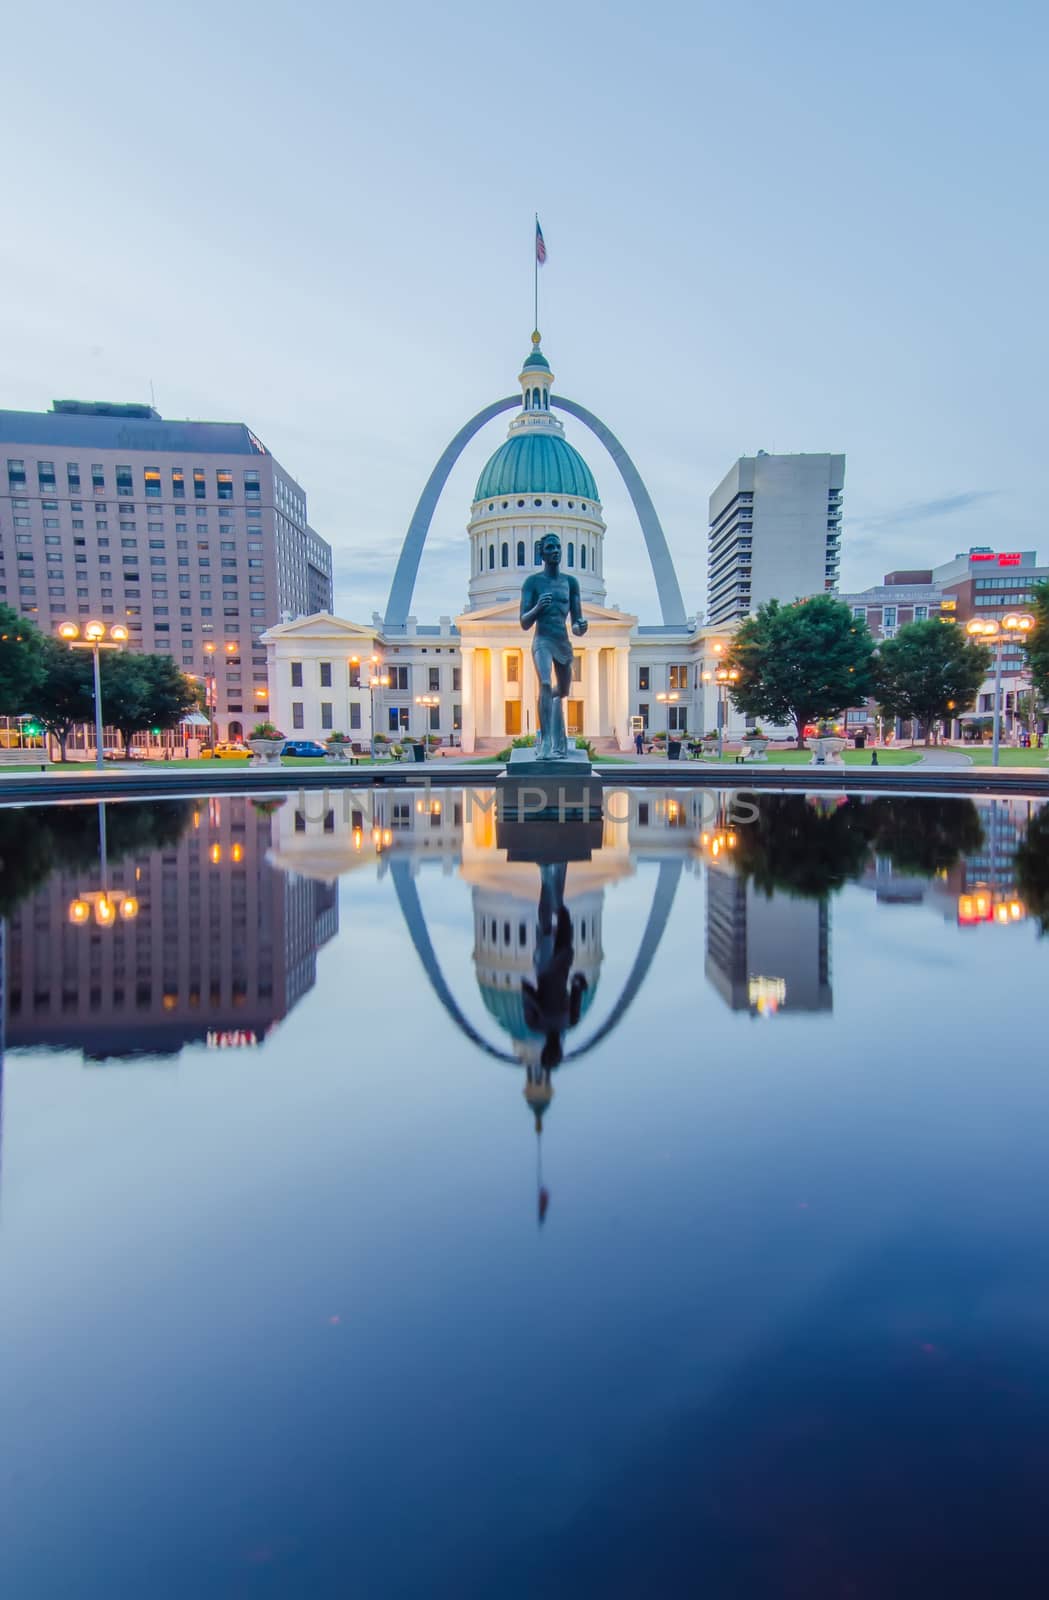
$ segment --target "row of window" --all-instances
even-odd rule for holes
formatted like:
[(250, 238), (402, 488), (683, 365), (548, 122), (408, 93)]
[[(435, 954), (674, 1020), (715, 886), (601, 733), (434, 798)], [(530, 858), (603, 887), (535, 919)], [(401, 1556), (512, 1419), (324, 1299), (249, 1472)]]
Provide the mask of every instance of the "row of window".
[[(869, 620), (876, 625), (880, 613), (882, 629), (895, 629), (898, 624), (898, 607), (894, 605), (873, 606), (853, 605), (852, 610), (853, 617), (859, 620)], [(913, 608), (913, 621), (918, 622), (928, 620), (930, 607), (926, 604), (916, 604)]]
[[(550, 508), (559, 509), (561, 504), (560, 498), (552, 498), (549, 502)], [(544, 503), (542, 497), (534, 497), (532, 502), (534, 508), (541, 508)], [(516, 500), (516, 508), (525, 508), (526, 502), (524, 497)], [(503, 511), (510, 509), (510, 500), (503, 500), (500, 507)], [(572, 510), (576, 509), (576, 504), (573, 499), (566, 502), (567, 509)], [(588, 512), (588, 503), (580, 502), (579, 509), (583, 512)], [(487, 509), (491, 513), (496, 510), (495, 502), (490, 502)]]
[[(510, 547), (508, 542), (502, 542), (499, 553), (499, 566), (504, 569), (510, 567)], [(573, 569), (576, 564), (576, 547), (574, 541), (569, 540), (566, 549), (566, 566)], [(526, 564), (525, 556), (526, 548), (524, 541), (518, 541), (516, 545), (516, 566), (522, 569)], [(496, 546), (490, 543), (487, 548), (487, 570), (491, 571), (496, 570)], [(587, 546), (579, 545), (579, 565), (581, 570), (586, 570), (588, 562)], [(542, 563), (540, 551), (541, 541), (536, 540), (533, 549), (533, 564), (539, 567)], [(483, 544), (478, 546), (479, 571), (485, 571), (485, 548)], [(590, 565), (595, 565), (593, 556)]]
[[(134, 471), (130, 464), (118, 464), (114, 470), (114, 484), (117, 495), (135, 496)], [(53, 492), (57, 486), (55, 462), (38, 460), (36, 464), (37, 485), (41, 493)], [(234, 475), (230, 469), (216, 468), (215, 473), (215, 497), (220, 501), (232, 501), (234, 497)], [(146, 498), (159, 499), (162, 495), (162, 477), (159, 467), (146, 465), (142, 470), (144, 490)], [(27, 479), (24, 459), (7, 458), (8, 488), (13, 492), (26, 487)], [(261, 497), (260, 473), (257, 469), (243, 471), (243, 493), (246, 501), (258, 501)], [(169, 498), (186, 499), (186, 475), (182, 466), (170, 469)], [(194, 499), (208, 499), (207, 473), (204, 467), (195, 467), (190, 471)], [(82, 488), (81, 468), (78, 462), (67, 462), (65, 466), (65, 483), (70, 494), (77, 494)], [(106, 492), (106, 474), (104, 465), (96, 463), (90, 466), (90, 485), (95, 493)]]
[[(411, 685), (410, 674), (412, 669), (404, 665), (383, 665), (382, 676), (389, 681), (384, 686), (395, 692), (409, 692)], [(320, 688), (329, 688), (333, 687), (333, 662), (321, 660), (318, 664)], [(293, 661), (289, 663), (291, 688), (300, 688), (304, 687), (304, 662)], [(441, 690), (441, 668), (432, 666), (426, 669), (428, 683), (426, 692), (438, 694)], [(358, 663), (349, 662), (348, 667), (348, 687), (358, 689), (362, 687), (361, 667)], [(452, 668), (452, 690), (459, 693), (461, 685), (461, 668), (456, 666)], [(516, 681), (516, 657), (512, 657), (515, 667), (514, 676), (510, 674), (508, 662), (508, 681)], [(364, 681), (367, 687), (367, 676)]]

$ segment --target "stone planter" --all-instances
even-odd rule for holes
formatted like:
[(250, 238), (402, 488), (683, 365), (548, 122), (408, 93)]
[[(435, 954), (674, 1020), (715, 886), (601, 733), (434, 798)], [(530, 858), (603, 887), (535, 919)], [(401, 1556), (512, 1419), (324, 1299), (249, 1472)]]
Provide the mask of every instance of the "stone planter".
[(806, 740), (806, 745), (813, 753), (812, 765), (835, 764), (842, 764), (842, 752), (845, 748), (847, 741), (842, 737), (822, 736)]
[(277, 740), (263, 739), (251, 739), (247, 741), (252, 753), (262, 764), (271, 765), (279, 764), (281, 752), (286, 741), (282, 738)]
[(701, 744), (701, 754), (704, 759), (712, 758), (717, 756), (718, 749), (718, 745), (716, 740), (709, 741), (705, 740)]
[(743, 749), (748, 759), (755, 761), (767, 761), (767, 751), (769, 740), (765, 738), (743, 738)]
[(326, 755), (329, 760), (340, 762), (346, 762), (351, 751), (351, 746), (349, 742), (337, 741), (325, 741), (325, 747)]

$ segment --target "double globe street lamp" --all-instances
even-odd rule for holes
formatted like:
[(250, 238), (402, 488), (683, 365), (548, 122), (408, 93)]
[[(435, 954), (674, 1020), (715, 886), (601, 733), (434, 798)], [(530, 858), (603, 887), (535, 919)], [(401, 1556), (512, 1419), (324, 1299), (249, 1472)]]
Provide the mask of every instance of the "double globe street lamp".
[(968, 636), (993, 647), (996, 657), (993, 702), (993, 734), (992, 765), (999, 766), (1001, 712), (1001, 693), (1003, 662), (1003, 645), (1008, 641), (1024, 641), (1036, 625), (1034, 617), (1027, 613), (1010, 612), (1000, 619), (975, 617), (966, 624), (966, 632)]
[(59, 625), (58, 634), (72, 649), (91, 649), (93, 654), (94, 708), (96, 744), (96, 767), (101, 771), (104, 763), (103, 740), (103, 724), (100, 671), (100, 651), (104, 649), (118, 649), (128, 641), (128, 628), (120, 623), (107, 628), (104, 623), (90, 619), (84, 626), (82, 639), (80, 626), (76, 622), (68, 621)]

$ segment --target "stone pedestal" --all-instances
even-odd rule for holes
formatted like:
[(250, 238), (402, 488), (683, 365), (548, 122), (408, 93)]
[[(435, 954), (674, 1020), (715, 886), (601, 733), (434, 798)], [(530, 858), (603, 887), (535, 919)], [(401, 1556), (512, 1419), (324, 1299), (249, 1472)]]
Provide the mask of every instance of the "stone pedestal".
[(563, 758), (551, 759), (537, 758), (534, 748), (525, 747), (512, 750), (506, 773), (496, 780), (500, 816), (519, 822), (530, 821), (562, 822), (601, 818), (602, 786), (585, 751), (571, 748)]

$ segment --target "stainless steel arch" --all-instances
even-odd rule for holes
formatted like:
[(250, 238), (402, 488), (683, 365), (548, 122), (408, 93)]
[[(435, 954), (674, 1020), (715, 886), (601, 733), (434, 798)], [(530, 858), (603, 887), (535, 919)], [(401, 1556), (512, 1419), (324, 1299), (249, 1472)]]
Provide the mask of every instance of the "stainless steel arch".
[[(477, 414), (459, 430), (442, 453), (422, 491), (404, 539), (387, 602), (384, 627), (392, 631), (404, 628), (408, 616), (425, 542), (436, 506), (454, 465), (468, 443), (485, 424), (499, 414), (520, 405), (520, 396), (510, 396), (492, 403)], [(650, 495), (632, 459), (613, 432), (591, 412), (576, 402), (551, 394), (551, 403), (582, 421), (607, 449), (620, 473), (638, 517), (649, 555), (664, 625), (684, 626), (686, 619), (685, 608), (669, 548)]]

